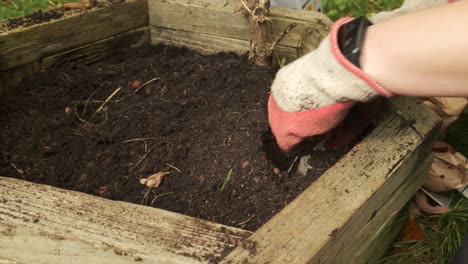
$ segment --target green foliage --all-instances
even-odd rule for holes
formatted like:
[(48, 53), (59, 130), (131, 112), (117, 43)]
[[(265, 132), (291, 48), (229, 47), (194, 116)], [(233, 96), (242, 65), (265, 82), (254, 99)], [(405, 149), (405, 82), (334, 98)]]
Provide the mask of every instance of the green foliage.
[(326, 15), (329, 16), (332, 20), (336, 20), (339, 18), (347, 16), (357, 17), (358, 16), (370, 16), (381, 11), (385, 11), (392, 10), (400, 6), (403, 2), (403, 0), (322, 0), (322, 8)]
[(39, 10), (44, 10), (52, 7), (60, 3), (78, 1), (76, 0), (0, 0), (0, 21), (10, 18), (12, 18), (27, 15)]
[(449, 127), (446, 142), (453, 146), (457, 152), (459, 152), (468, 158), (468, 107), (457, 121)]
[(420, 217), (420, 221), (423, 225), (423, 229), (428, 239), (424, 241), (415, 241), (397, 242), (393, 243), (389, 251), (398, 253), (390, 254), (386, 257), (382, 259), (379, 263), (389, 264), (406, 263), (410, 264), (419, 263), (435, 263), (439, 264), (449, 263), (453, 255), (462, 243), (464, 235), (468, 230), (468, 200), (459, 193), (454, 191), (452, 194), (452, 211), (444, 215), (424, 215)]

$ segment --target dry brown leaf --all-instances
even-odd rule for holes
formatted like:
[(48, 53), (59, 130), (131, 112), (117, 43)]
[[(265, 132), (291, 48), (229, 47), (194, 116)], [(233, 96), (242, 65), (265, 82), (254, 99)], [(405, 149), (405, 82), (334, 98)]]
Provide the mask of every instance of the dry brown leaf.
[(415, 196), (415, 200), (417, 205), (420, 210), (427, 213), (436, 214), (445, 214), (451, 211), (450, 207), (444, 206), (433, 206), (429, 203), (428, 196), (422, 191), (418, 191)]
[(427, 239), (420, 224), (418, 220), (414, 218), (413, 219), (409, 218), (403, 224), (400, 231), (400, 241), (422, 241)]
[(170, 173), (168, 172), (159, 172), (157, 173), (152, 175), (146, 178), (144, 178), (140, 179), (140, 183), (145, 185), (149, 187), (149, 188), (153, 188), (157, 187), (161, 184), (162, 178), (168, 174)]
[(468, 161), (463, 155), (457, 152), (449, 144), (439, 141), (434, 145), (433, 152), (434, 158), (427, 177), (424, 187), (428, 190), (434, 192), (443, 192), (459, 188), (462, 188), (468, 184)]
[(430, 97), (432, 98), (427, 98), (424, 102), (427, 106), (441, 117), (442, 121), (441, 134), (444, 135), (446, 134), (446, 130), (448, 126), (457, 120), (459, 116), (467, 105), (468, 101), (466, 98), (442, 97)]
[[(467, 160), (462, 154), (455, 152), (454, 148), (445, 142), (439, 141), (435, 143), (432, 151), (434, 158), (429, 171), (426, 181), (422, 187), (432, 192), (443, 192), (464, 187), (468, 184), (468, 164)], [(447, 127), (457, 120), (459, 116), (464, 110), (468, 103), (468, 98), (437, 97), (425, 98), (424, 104), (440, 116), (442, 120), (441, 134), (440, 139), (446, 135)], [(415, 201), (420, 210), (428, 213), (437, 214), (444, 214), (450, 212), (450, 208), (446, 206), (433, 206), (429, 203), (427, 195), (423, 191), (418, 191), (415, 196)]]

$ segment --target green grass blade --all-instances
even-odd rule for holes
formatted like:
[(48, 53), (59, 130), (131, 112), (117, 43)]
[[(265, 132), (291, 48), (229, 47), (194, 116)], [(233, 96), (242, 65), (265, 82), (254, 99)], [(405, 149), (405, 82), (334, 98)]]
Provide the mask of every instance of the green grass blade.
[(225, 188), (231, 177), (233, 169), (232, 171), (232, 167), (228, 172), (220, 189), (220, 192), (222, 192)]

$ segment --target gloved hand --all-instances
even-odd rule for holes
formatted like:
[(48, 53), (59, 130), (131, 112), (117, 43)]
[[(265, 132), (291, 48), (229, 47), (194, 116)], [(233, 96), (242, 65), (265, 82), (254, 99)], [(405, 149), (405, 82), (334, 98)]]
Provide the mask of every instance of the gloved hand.
[[(334, 23), (331, 28), (330, 33), (322, 42), (318, 48), (291, 63), (279, 70), (272, 85), (268, 105), (269, 120), (272, 131), (276, 138), (279, 146), (285, 151), (290, 151), (307, 137), (326, 133), (342, 122), (351, 107), (357, 102), (367, 102), (380, 95), (388, 97), (393, 95), (371, 77), (347, 60), (341, 52), (338, 46), (338, 31), (341, 26), (353, 19), (351, 18), (342, 18)], [(447, 3), (447, 0), (407, 0), (400, 8), (393, 11), (380, 13), (369, 19), (374, 23), (380, 22), (392, 17), (413, 11)]]

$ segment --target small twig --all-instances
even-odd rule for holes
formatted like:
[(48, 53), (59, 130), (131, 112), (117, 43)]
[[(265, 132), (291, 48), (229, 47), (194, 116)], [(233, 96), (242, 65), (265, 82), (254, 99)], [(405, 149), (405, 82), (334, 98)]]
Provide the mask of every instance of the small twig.
[(158, 80), (162, 79), (157, 77), (155, 78), (154, 78), (144, 83), (137, 88), (134, 93), (135, 94), (142, 88), (148, 84), (157, 80)]
[(69, 80), (69, 82), (74, 82), (70, 77), (69, 75), (63, 72), (62, 73), (65, 77), (65, 78)]
[(147, 141), (142, 141), (144, 144), (144, 152), (146, 153), (148, 150), (148, 146), (146, 142)]
[(147, 202), (149, 192), (153, 189), (150, 187), (148, 187), (147, 190), (144, 195), (142, 199), (141, 204), (147, 205), (146, 204), (146, 200)]
[(299, 158), (299, 156), (296, 156), (294, 160), (290, 166), (287, 172), (289, 174), (292, 169), (298, 160)]
[[(134, 139), (123, 141), (122, 143), (140, 142), (143, 142), (144, 146), (144, 151), (146, 154), (147, 150), (147, 143), (145, 138), (139, 139), (141, 138), (136, 138), (138, 139)], [(150, 138), (149, 138), (147, 139), (152, 139)]]
[(95, 114), (100, 113), (106, 104), (123, 88), (119, 87), (102, 103), (102, 105), (96, 110)]
[(11, 165), (18, 173), (22, 175), (23, 173), (24, 175), (24, 170), (20, 169), (13, 163), (11, 163)]
[[(85, 101), (81, 100), (75, 100), (77, 101), (72, 101), (72, 103), (80, 103), (78, 104), (83, 103), (102, 103), (105, 101), (103, 100), (83, 100)], [(114, 101), (109, 101), (112, 102)]]
[(94, 127), (94, 125), (80, 117), (78, 113), (77, 112), (77, 104), (74, 104), (74, 113), (78, 120), (92, 127)]
[(290, 23), (286, 28), (275, 40), (270, 47), (269, 52), (268, 50), (268, 55), (271, 55), (274, 50), (276, 47), (290, 31), (296, 27), (298, 25), (295, 23)]
[(167, 195), (171, 195), (176, 193), (174, 192), (165, 192), (167, 193), (158, 194), (160, 195), (155, 195), (154, 199), (151, 201), (150, 205), (153, 206), (153, 204), (157, 199)]
[(151, 137), (149, 138), (138, 138), (126, 140), (121, 143), (126, 143), (138, 141), (154, 140), (158, 139), (160, 138)]
[(76, 133), (67, 133), (67, 135), (77, 136), (84, 137), (84, 135)]
[(240, 0), (241, 3), (246, 10), (247, 11), (250, 13), (252, 13), (252, 10), (248, 7), (244, 1), (245, 0)]
[(156, 150), (156, 146), (152, 148), (146, 152), (145, 153), (141, 159), (132, 167), (132, 170), (139, 166), (147, 157), (155, 148)]
[(141, 85), (131, 94), (125, 97), (114, 101), (114, 103), (118, 103), (123, 101), (129, 98), (137, 93), (142, 89), (140, 88), (142, 88), (148, 84), (157, 80), (158, 80), (162, 79), (157, 77), (155, 78), (154, 78), (146, 82)]
[(255, 215), (254, 213), (253, 215), (251, 215), (248, 219), (244, 221), (239, 223), (238, 226), (243, 226), (247, 224)]
[[(148, 138), (139, 138), (127, 140), (123, 141), (122, 143), (138, 142), (142, 142), (144, 143), (145, 151), (146, 154), (147, 150), (147, 145), (146, 140), (159, 140), (159, 138), (155, 138), (152, 137)], [(161, 144), (165, 143), (170, 145), (173, 146), (173, 143), (169, 141), (163, 140), (158, 143), (158, 147)]]
[(109, 121), (108, 120), (108, 113), (107, 108), (104, 113), (105, 113), (105, 122)]
[(82, 112), (82, 116), (84, 116), (85, 113), (89, 102), (92, 97), (97, 91), (99, 88), (95, 90), (91, 93), (91, 94), (87, 99), (84, 107)]
[(174, 169), (180, 173), (182, 173), (181, 170), (180, 170), (176, 167), (170, 164), (166, 163), (165, 162), (166, 165)]
[(240, 120), (241, 119), (249, 113), (251, 112), (255, 112), (258, 110), (251, 110), (247, 111), (240, 116), (237, 120), (236, 122), (238, 123)]
[(78, 123), (74, 122), (74, 124), (75, 124), (79, 127), (87, 131), (90, 129), (88, 128), (87, 128), (82, 125)]

